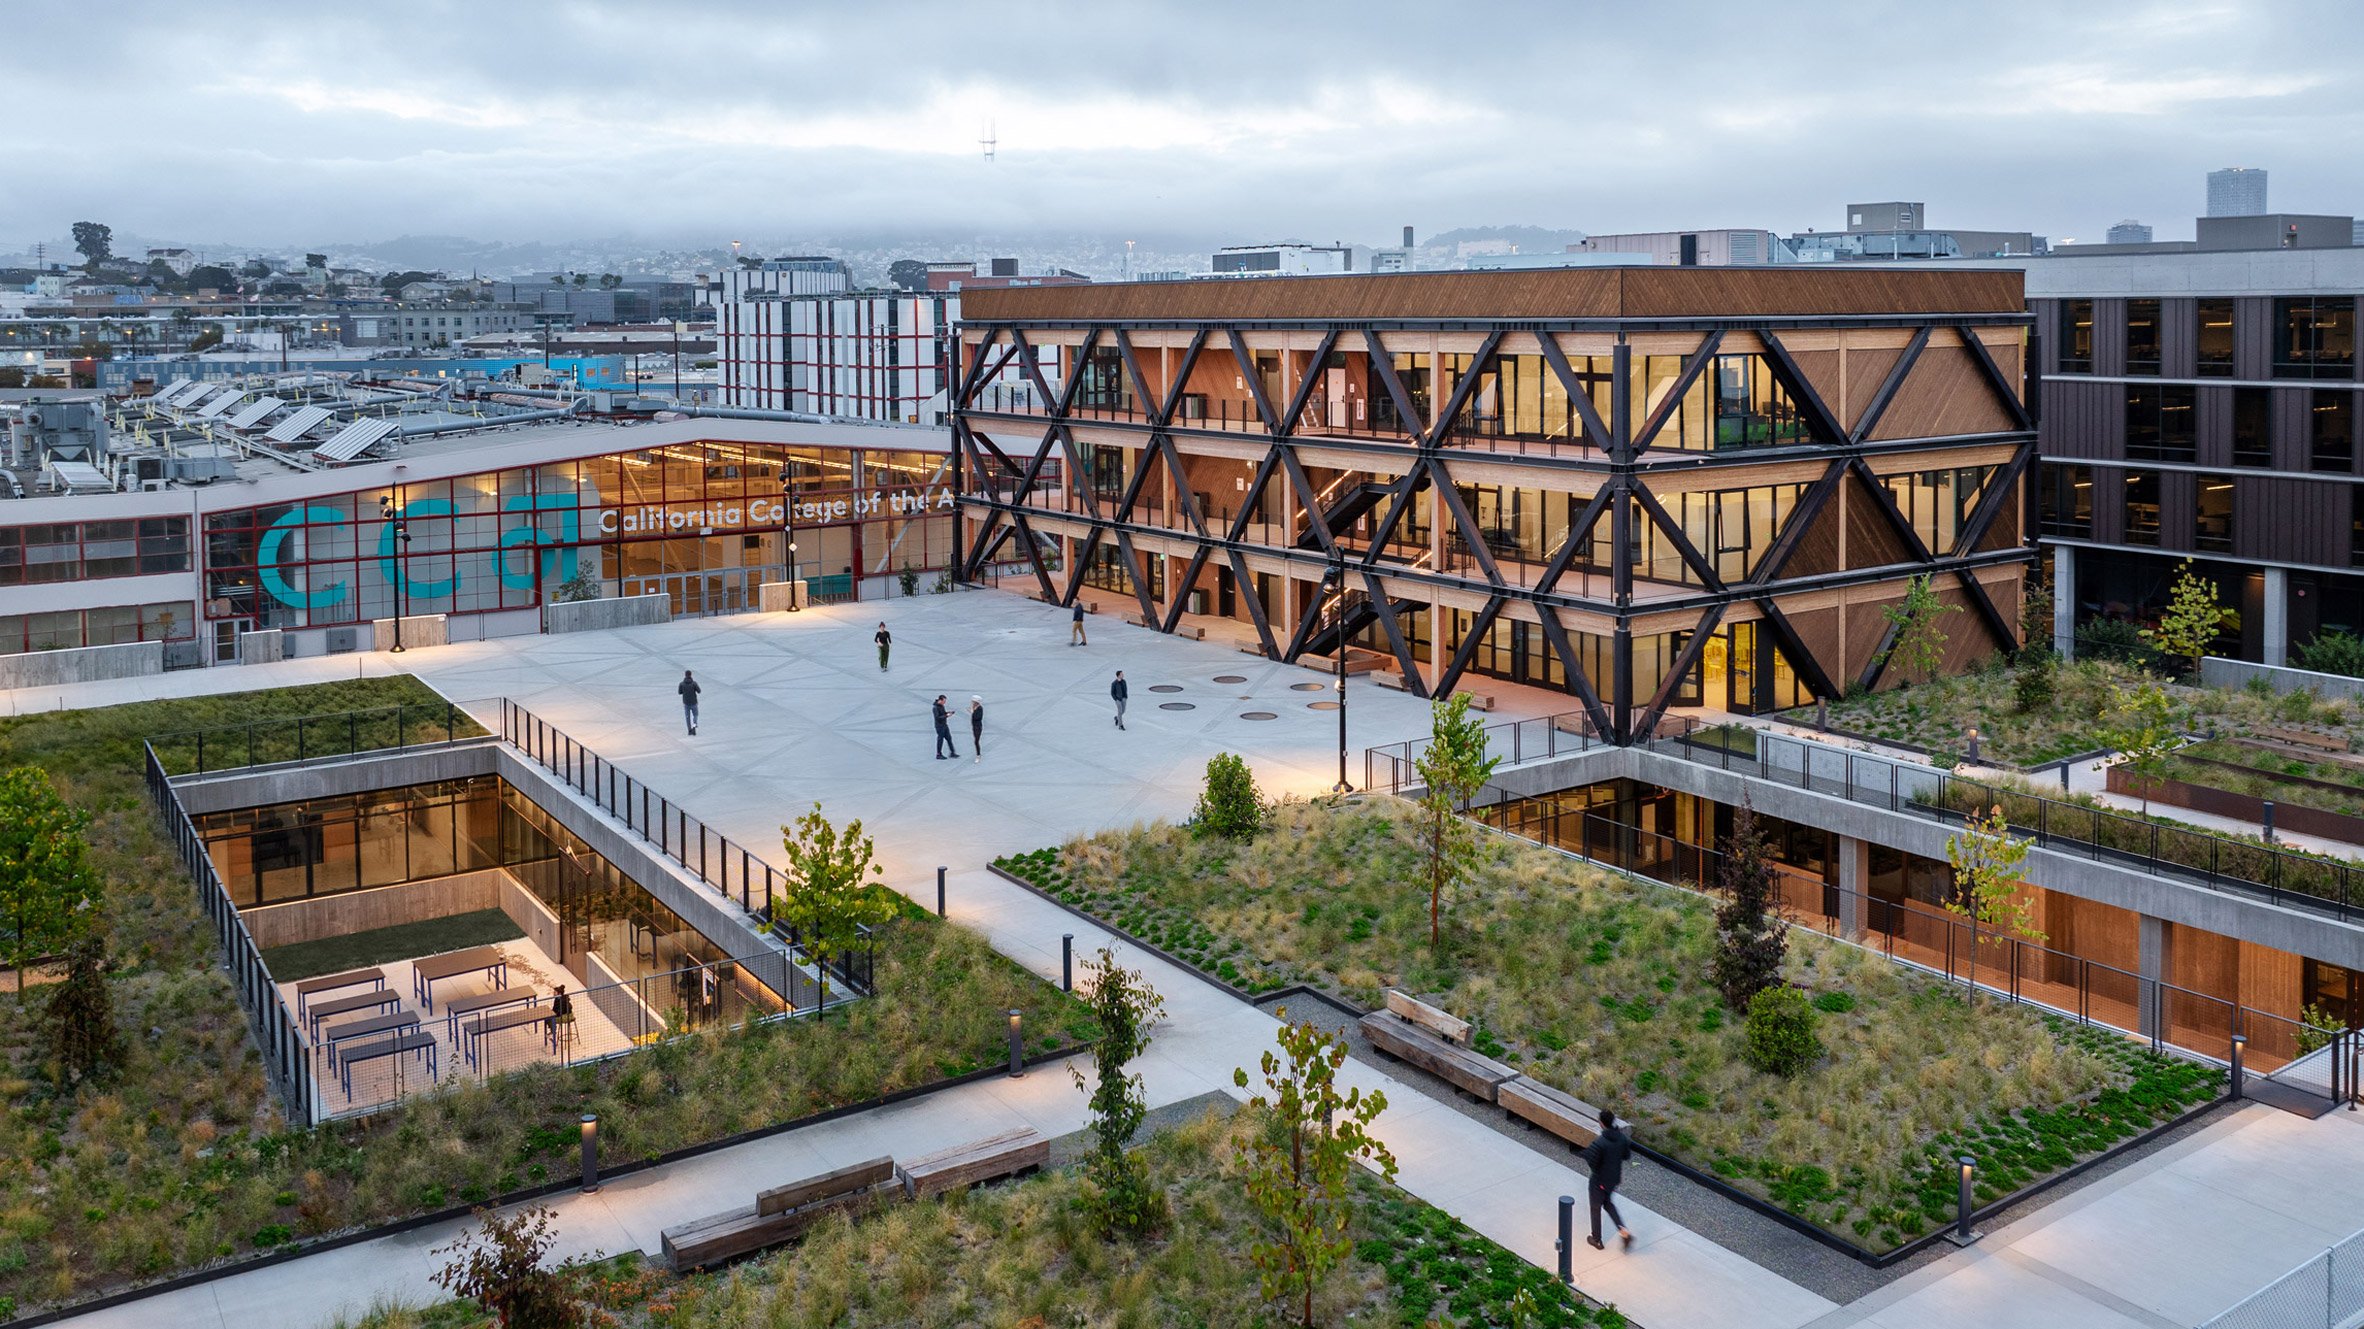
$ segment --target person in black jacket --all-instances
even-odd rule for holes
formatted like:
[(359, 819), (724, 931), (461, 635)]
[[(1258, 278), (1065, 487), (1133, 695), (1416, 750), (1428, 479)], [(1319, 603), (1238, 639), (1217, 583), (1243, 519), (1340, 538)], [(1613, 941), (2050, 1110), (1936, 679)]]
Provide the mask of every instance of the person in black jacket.
[(873, 638), (877, 646), (879, 667), (882, 672), (887, 672), (892, 638), (886, 624), (881, 621)]
[(690, 670), (685, 670), (683, 677), (676, 690), (683, 703), (688, 736), (696, 736), (699, 720), (699, 696), (701, 689)]
[(1610, 1109), (1603, 1109), (1599, 1114), (1600, 1129), (1593, 1142), (1583, 1150), (1582, 1157), (1590, 1172), (1588, 1195), (1591, 1229), (1587, 1244), (1596, 1249), (1605, 1249), (1601, 1226), (1604, 1211), (1617, 1229), (1624, 1247), (1630, 1249), (1634, 1236), (1625, 1225), (1614, 1203), (1614, 1192), (1621, 1183), (1623, 1167), (1631, 1152), (1630, 1141)]
[(946, 748), (950, 749), (950, 757), (957, 758), (958, 752), (950, 727), (949, 710), (945, 695), (938, 694), (931, 705), (936, 739), (936, 759), (946, 759)]
[(1071, 646), (1080, 646), (1088, 644), (1085, 628), (1085, 618), (1086, 608), (1083, 602), (1079, 600), (1073, 604), (1071, 635)]
[(1121, 730), (1125, 728), (1124, 715), (1129, 694), (1129, 689), (1121, 671), (1117, 671), (1110, 689), (1110, 694), (1115, 705), (1114, 725)]
[(973, 694), (969, 711), (969, 724), (972, 735), (972, 746), (975, 762), (981, 762), (981, 753), (982, 731), (984, 724), (984, 710), (980, 696)]

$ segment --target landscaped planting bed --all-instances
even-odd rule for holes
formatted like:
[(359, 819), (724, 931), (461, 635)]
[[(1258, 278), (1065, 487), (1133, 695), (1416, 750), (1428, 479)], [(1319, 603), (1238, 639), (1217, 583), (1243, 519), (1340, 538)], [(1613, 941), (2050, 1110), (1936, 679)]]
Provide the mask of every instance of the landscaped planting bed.
[[(597, 1302), (621, 1325), (697, 1329), (760, 1325), (791, 1329), (959, 1325), (1038, 1329), (1053, 1325), (1242, 1326), (1295, 1323), (1262, 1299), (1248, 1251), (1259, 1229), (1238, 1175), (1242, 1138), (1253, 1117), (1210, 1116), (1151, 1138), (1141, 1147), (1173, 1217), (1162, 1232), (1137, 1242), (1105, 1239), (1078, 1212), (1080, 1174), (1060, 1170), (1026, 1182), (895, 1207), (864, 1219), (830, 1219), (800, 1245), (720, 1273), (676, 1278), (627, 1259), (586, 1271)], [(1466, 1228), (1450, 1216), (1357, 1169), (1353, 1254), (1330, 1277), (1317, 1305), (1319, 1322), (1387, 1329), (1442, 1325), (1621, 1328), (1624, 1317), (1585, 1302), (1548, 1274)], [(491, 1321), (472, 1308), (449, 1304), (426, 1311), (389, 1310), (366, 1317), (358, 1329), (475, 1329)]]
[(367, 1121), (291, 1131), (268, 1089), (245, 1020), (189, 883), (143, 791), (140, 736), (248, 719), (438, 701), (417, 681), (405, 677), (31, 716), (0, 722), (0, 766), (39, 763), (70, 801), (92, 812), (92, 859), (106, 886), (104, 926), (118, 967), (111, 984), (130, 1059), (112, 1077), (67, 1096), (54, 1091), (35, 1026), (43, 992), (0, 1004), (0, 1314), (72, 1299), (312, 1236), (483, 1199), (570, 1172), (578, 1151), (580, 1112), (598, 1112), (608, 1158), (644, 1158), (982, 1068), (1004, 1056), (1007, 1009), (1023, 1009), (1032, 1050), (1080, 1042), (1093, 1032), (1082, 1005), (998, 956), (979, 938), (912, 907), (882, 929), (876, 976), (882, 996), (853, 1004), (820, 1025), (804, 1020), (688, 1037), (586, 1068), (542, 1066), (423, 1098)]
[(1207, 935), (1196, 947), (1252, 990), (1306, 981), (1367, 1008), (1400, 987), (1475, 1023), (1477, 1045), (1536, 1078), (1636, 1121), (1639, 1140), (1874, 1252), (1895, 1247), (1949, 1220), (1958, 1152), (1983, 1156), (1981, 1191), (1988, 1199), (2047, 1176), (2214, 1097), (2222, 1075), (1989, 997), (1971, 1006), (1959, 990), (1865, 950), (1802, 931), (1792, 932), (1786, 979), (1814, 997), (1825, 1056), (1791, 1080), (1754, 1071), (1741, 1059), (1742, 1030), (1707, 980), (1714, 932), (1711, 901), (1692, 892), (1625, 877), (1541, 848), (1487, 835), (1473, 882), (1447, 903), (1448, 943), (1432, 951), (1414, 809), (1394, 799), (1372, 798), (1340, 807), (1283, 805), (1257, 840), (1240, 846), (1167, 825), (1139, 826), (1000, 861), (1049, 893), (1145, 938)]
[(2175, 750), (2160, 773), (2168, 779), (2212, 787), (2234, 793), (2351, 816), (2364, 816), (2364, 770), (2345, 761), (2304, 757), (2280, 749), (2270, 750), (2247, 744), (2220, 740), (2195, 743)]

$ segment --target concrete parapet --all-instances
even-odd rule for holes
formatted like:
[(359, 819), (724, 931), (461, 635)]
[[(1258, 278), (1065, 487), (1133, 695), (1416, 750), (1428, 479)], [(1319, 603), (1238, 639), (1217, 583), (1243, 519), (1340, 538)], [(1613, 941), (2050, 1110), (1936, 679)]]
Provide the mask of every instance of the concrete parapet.
[(164, 667), (164, 643), (158, 640), (0, 655), (0, 688), (10, 689), (47, 686), (162, 674)]
[(2278, 695), (2306, 691), (2325, 699), (2340, 698), (2351, 700), (2364, 699), (2364, 679), (2210, 656), (2202, 659), (2201, 680), (2207, 686), (2232, 688), (2245, 686), (2256, 680), (2262, 680)]
[[(403, 646), (407, 649), (443, 645), (449, 643), (447, 615), (438, 615), (406, 616), (400, 619)], [(394, 618), (373, 620), (373, 649), (380, 652), (389, 651), (394, 643)]]
[(282, 629), (266, 629), (239, 633), (237, 640), (237, 659), (240, 664), (256, 664), (277, 662), (287, 658), (287, 641)]
[(802, 579), (792, 582), (763, 583), (758, 589), (760, 612), (785, 612), (793, 607), (799, 609), (809, 606), (810, 581)]
[(669, 621), (672, 616), (672, 598), (666, 592), (548, 604), (543, 611), (543, 631), (553, 634), (601, 630), (656, 624)]

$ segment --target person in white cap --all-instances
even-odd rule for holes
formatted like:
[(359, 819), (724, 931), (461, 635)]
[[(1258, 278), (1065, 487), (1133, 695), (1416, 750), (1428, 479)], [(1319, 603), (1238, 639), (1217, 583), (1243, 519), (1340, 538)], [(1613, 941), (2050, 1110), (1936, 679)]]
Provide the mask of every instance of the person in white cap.
[(981, 744), (984, 721), (984, 714), (981, 697), (973, 694), (969, 710), (969, 721), (972, 734), (972, 745), (975, 762), (981, 762)]

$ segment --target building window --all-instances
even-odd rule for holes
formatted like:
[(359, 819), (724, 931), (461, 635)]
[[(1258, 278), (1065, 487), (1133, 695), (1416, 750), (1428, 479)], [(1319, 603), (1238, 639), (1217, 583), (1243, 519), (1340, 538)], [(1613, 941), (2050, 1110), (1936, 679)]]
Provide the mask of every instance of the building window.
[(2040, 527), (2044, 535), (2081, 539), (2090, 538), (2093, 530), (2093, 470), (2089, 466), (2048, 464), (2043, 468), (2040, 495)]
[(2058, 313), (2058, 336), (2060, 352), (2060, 373), (2091, 373), (2093, 366), (2093, 301), (2088, 298), (2060, 301)]
[(1881, 479), (1898, 509), (1929, 551), (1942, 555), (1952, 552), (1996, 468), (1991, 465), (1890, 475)]
[(2364, 485), (2350, 486), (2351, 500), (2351, 565), (2364, 568)]
[(2347, 473), (2354, 471), (2353, 394), (2347, 391), (2317, 389), (2312, 394), (2310, 417), (2310, 455), (2312, 469), (2319, 472)]
[(2124, 395), (2126, 454), (2127, 459), (2182, 462), (2196, 462), (2196, 431), (2195, 388), (2189, 385), (2128, 385)]
[(2231, 552), (2233, 547), (2234, 482), (2230, 476), (2203, 475), (2198, 478), (2194, 546), (2198, 551)]
[(2154, 471), (2127, 471), (2123, 476), (2125, 523), (2125, 540), (2126, 544), (2155, 546), (2159, 543), (2161, 510), (2159, 473)]
[(2197, 375), (2204, 377), (2231, 377), (2235, 373), (2233, 324), (2235, 303), (2230, 299), (2200, 299), (2196, 303), (2196, 333), (2195, 338)]
[(2126, 303), (2126, 373), (2130, 375), (2158, 375), (2161, 371), (2161, 301), (2157, 299), (2129, 299)]
[(2353, 372), (2356, 326), (2356, 301), (2354, 296), (2279, 299), (2275, 303), (2276, 336), (2273, 375), (2278, 378), (2349, 378)]
[(2242, 387), (2233, 389), (2232, 416), (2232, 459), (2236, 466), (2268, 467), (2272, 464), (2270, 429), (2270, 398), (2268, 389)]

